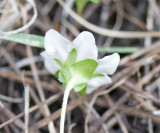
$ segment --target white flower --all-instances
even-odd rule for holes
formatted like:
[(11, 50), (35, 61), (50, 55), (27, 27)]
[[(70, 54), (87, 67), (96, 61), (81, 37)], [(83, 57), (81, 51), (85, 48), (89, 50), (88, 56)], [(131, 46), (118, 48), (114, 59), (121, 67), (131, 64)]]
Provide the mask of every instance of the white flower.
[(100, 59), (97, 60), (98, 64), (97, 69), (96, 67), (95, 73), (101, 73), (105, 75), (103, 76), (97, 77), (90, 80), (89, 80), (87, 88), (86, 93), (90, 93), (95, 90), (101, 86), (106, 84), (111, 83), (111, 78), (106, 74), (112, 75), (116, 70), (118, 66), (120, 59), (119, 54), (115, 53), (116, 54), (113, 54), (109, 56), (105, 56), (104, 58)]
[(86, 93), (90, 93), (99, 87), (105, 84), (111, 83), (111, 79), (108, 75), (109, 73), (109, 75), (113, 74), (116, 70), (119, 63), (120, 59), (119, 55), (116, 53), (109, 56), (105, 56), (105, 57), (101, 59), (97, 59), (98, 53), (97, 47), (96, 46), (94, 37), (92, 34), (92, 33), (85, 31), (81, 33), (71, 42), (65, 38), (55, 30), (50, 30), (46, 33), (45, 37), (44, 42), (45, 51), (40, 54), (44, 57), (44, 59), (45, 65), (48, 71), (54, 74), (59, 70), (61, 69), (61, 66), (53, 59), (58, 59), (63, 64), (64, 64), (70, 52), (74, 47), (77, 52), (77, 56), (76, 61), (77, 62), (87, 59), (91, 59), (95, 60), (98, 64), (98, 65), (94, 73), (95, 74), (102, 74), (105, 76), (94, 77), (96, 78), (91, 78), (88, 82)]

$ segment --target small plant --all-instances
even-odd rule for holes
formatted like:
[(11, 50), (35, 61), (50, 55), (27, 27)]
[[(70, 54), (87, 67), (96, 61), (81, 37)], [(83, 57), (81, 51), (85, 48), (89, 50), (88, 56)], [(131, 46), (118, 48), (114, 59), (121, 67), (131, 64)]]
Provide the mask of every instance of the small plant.
[(87, 2), (91, 1), (89, 2), (98, 3), (100, 1), (98, 0), (76, 0), (77, 12), (81, 17), (83, 9), (87, 3)]
[(64, 94), (62, 108), (60, 127), (60, 133), (64, 133), (64, 128), (65, 116), (66, 108), (68, 100), (69, 92), (73, 89), (81, 95), (84, 95), (85, 93), (89, 94), (90, 93), (99, 87), (103, 85), (111, 82), (111, 78), (106, 74), (110, 75), (114, 73), (119, 63), (120, 59), (119, 55), (116, 53), (109, 56), (106, 56), (102, 59), (97, 59), (98, 55), (98, 52), (93, 35), (89, 32), (85, 31), (81, 33), (71, 42), (58, 33), (57, 31), (53, 30), (49, 30), (46, 34), (44, 39), (44, 43), (45, 51), (40, 54), (44, 57), (44, 62), (46, 67), (48, 71), (55, 75), (62, 84), (64, 88)]

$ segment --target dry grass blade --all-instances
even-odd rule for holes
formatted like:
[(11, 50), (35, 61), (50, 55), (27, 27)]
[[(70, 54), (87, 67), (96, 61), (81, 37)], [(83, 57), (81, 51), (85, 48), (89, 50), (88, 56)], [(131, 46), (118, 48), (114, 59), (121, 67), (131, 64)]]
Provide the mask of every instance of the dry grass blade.
[[(33, 72), (34, 79), (36, 83), (37, 89), (39, 90), (37, 90), (39, 94), (41, 101), (44, 102), (45, 100), (45, 96), (42, 88), (40, 84), (40, 81), (37, 69), (36, 68), (35, 64), (32, 57), (33, 57), (31, 47), (29, 46), (27, 46), (27, 52), (30, 59), (32, 72)], [(56, 133), (56, 128), (55, 130), (54, 123), (53, 122), (49, 122), (48, 124), (49, 132), (52, 133)], [(49, 110), (48, 105), (44, 105), (44, 113), (46, 116), (50, 116), (50, 114), (51, 114)]]
[(106, 36), (117, 38), (138, 38), (153, 37), (160, 37), (160, 32), (156, 31), (150, 31), (142, 32), (138, 31), (140, 32), (136, 31), (138, 32), (134, 31), (136, 32), (126, 31), (116, 31), (102, 28), (95, 25), (87, 21), (81, 17), (79, 16), (72, 10), (61, 0), (57, 0), (57, 1), (68, 13), (69, 14), (79, 23), (88, 29), (96, 33)]
[[(6, 32), (0, 31), (0, 34), (6, 34), (4, 35), (15, 34), (21, 32), (27, 29), (33, 24), (36, 19), (38, 14), (37, 15), (37, 10), (34, 0), (27, 0), (27, 1), (30, 5), (31, 7), (32, 5), (33, 11), (34, 13), (32, 18), (28, 23), (21, 27), (15, 30), (10, 31)], [(8, 19), (9, 23), (11, 21), (15, 22), (15, 18), (19, 18), (17, 17), (21, 16), (18, 11), (18, 4), (17, 3), (19, 2), (13, 1), (8, 0), (13, 4), (13, 9), (16, 10), (14, 16), (11, 16), (10, 21)], [(10, 24), (7, 22), (5, 23), (8, 23), (8, 28)], [(27, 7), (23, 7), (26, 8), (26, 11), (28, 7), (26, 6)]]
[[(9, 71), (5, 72), (6, 71), (0, 71), (0, 77), (1, 77), (11, 80), (22, 83), (22, 79), (20, 75), (18, 75), (14, 72), (13, 71)], [(54, 81), (53, 80), (52, 84), (49, 84), (45, 82), (41, 82), (41, 86), (45, 89), (49, 90), (50, 91), (58, 91), (60, 90), (56, 88), (61, 88), (61, 86), (57, 83)], [(31, 78), (25, 77), (24, 78), (25, 83), (30, 85), (35, 86), (35, 83)]]
[(29, 104), (30, 100), (28, 99), (30, 99), (29, 94), (29, 86), (24, 86), (25, 92), (25, 105), (24, 110), (25, 116), (24, 114), (25, 118), (24, 116), (25, 120), (25, 133), (28, 133), (29, 119)]
[(8, 102), (17, 103), (22, 103), (24, 101), (23, 98), (13, 98), (5, 96), (0, 94), (0, 99)]
[[(115, 112), (114, 114), (116, 119), (117, 119), (118, 122), (120, 127), (121, 127), (122, 132), (124, 133), (128, 133), (128, 131), (124, 123), (123, 122), (119, 113)], [(108, 101), (110, 107), (114, 106), (115, 103), (113, 102), (109, 95), (105, 95), (106, 101)]]
[[(59, 93), (55, 95), (54, 95), (46, 100), (47, 101), (41, 102), (41, 103), (34, 106), (29, 109), (29, 113), (30, 113), (38, 109), (45, 104), (49, 104), (53, 102), (59, 98), (62, 94), (62, 93), (63, 92)], [(18, 121), (16, 120), (24, 116), (24, 112), (20, 113), (20, 114), (16, 116), (12, 116), (12, 118), (5, 122), (0, 125), (0, 129), (11, 123), (15, 121)], [(25, 125), (21, 126), (24, 127), (24, 126)], [(3, 109), (2, 107), (1, 109)], [(20, 123), (19, 125), (21, 125)]]
[[(122, 58), (117, 72), (112, 77), (112, 83), (101, 87), (91, 94), (80, 97), (77, 93), (71, 92), (67, 109), (70, 114), (67, 123), (65, 132), (80, 133), (85, 133), (84, 125), (88, 129), (87, 133), (115, 133), (119, 132), (128, 133), (159, 133), (160, 129), (160, 112), (159, 108), (160, 104), (160, 41), (156, 38), (160, 38), (159, 26), (160, 28), (160, 15), (159, 2), (155, 0), (141, 1), (137, 0), (133, 1), (121, 0), (102, 0), (97, 3), (88, 2), (83, 9), (82, 16), (76, 15), (77, 6), (74, 0), (70, 0), (63, 2), (63, 0), (52, 0), (47, 2), (43, 0), (36, 1), (34, 0), (4, 0), (0, 5), (0, 31), (10, 31), (5, 34), (16, 33), (23, 30), (27, 30), (26, 33), (44, 36), (49, 29), (55, 29), (71, 41), (82, 31), (87, 30), (93, 31), (97, 47), (115, 46), (126, 47), (139, 47), (142, 49), (130, 55), (124, 52), (120, 54)], [(61, 114), (61, 110), (63, 90), (61, 84), (57, 81), (56, 77), (47, 72), (42, 58), (39, 54), (43, 49), (26, 47), (22, 45), (6, 41), (1, 41), (0, 52), (0, 132), (5, 133), (23, 133), (27, 132), (32, 133), (38, 133), (53, 132), (47, 126), (54, 121), (55, 125), (55, 130), (59, 131), (59, 119)], [(29, 93), (25, 93), (29, 96), (30, 109), (26, 104), (26, 113), (24, 109), (24, 90), (23, 82), (29, 85)], [(105, 53), (99, 52), (99, 58), (112, 53)], [(24, 82), (21, 76), (25, 69), (24, 78)], [(38, 16), (36, 17), (38, 11)], [(27, 102), (27, 97), (25, 100)], [(90, 102), (90, 104), (85, 105)]]

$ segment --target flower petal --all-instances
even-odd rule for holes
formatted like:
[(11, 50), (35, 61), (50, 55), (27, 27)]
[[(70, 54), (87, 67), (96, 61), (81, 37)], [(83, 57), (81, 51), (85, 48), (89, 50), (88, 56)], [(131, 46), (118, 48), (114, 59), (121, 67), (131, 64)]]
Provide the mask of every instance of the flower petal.
[(60, 58), (58, 59), (64, 63), (66, 59), (67, 58), (69, 53), (67, 49), (67, 48), (70, 43), (70, 41), (65, 38), (60, 34), (56, 31), (52, 29), (47, 32), (46, 33), (44, 40), (44, 44), (45, 44), (44, 46), (46, 51), (48, 55), (52, 56), (54, 59), (55, 51), (57, 56), (58, 57)]
[(86, 91), (87, 95), (88, 94), (99, 88), (99, 87), (109, 83), (111, 83), (111, 78), (107, 75), (103, 76), (102, 76), (94, 78), (90, 80), (89, 79), (88, 85)]
[(98, 52), (95, 42), (95, 40), (93, 34), (89, 32), (85, 31), (83, 32), (81, 32), (73, 41), (73, 45), (74, 45), (76, 50), (78, 54), (77, 55), (77, 61), (80, 61), (86, 59), (92, 59), (97, 60)]
[(98, 66), (95, 71), (95, 73), (103, 73), (111, 75), (112, 74), (115, 72), (118, 66), (120, 59), (120, 58), (119, 54), (115, 53), (109, 56), (105, 56), (104, 58), (97, 60), (98, 64)]
[(60, 71), (60, 67), (58, 63), (53, 59), (49, 57), (45, 51), (41, 53), (41, 55), (44, 59), (44, 63), (47, 70), (54, 75), (59, 69)]

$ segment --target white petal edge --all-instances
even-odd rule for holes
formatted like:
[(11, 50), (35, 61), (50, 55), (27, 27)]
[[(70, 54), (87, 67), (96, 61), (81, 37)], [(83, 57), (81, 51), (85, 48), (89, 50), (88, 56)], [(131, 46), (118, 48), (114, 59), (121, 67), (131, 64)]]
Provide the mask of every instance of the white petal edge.
[(42, 52), (41, 51), (41, 55), (44, 59), (44, 64), (47, 70), (54, 75), (55, 75), (55, 74), (59, 69), (60, 71), (60, 66), (59, 65), (55, 60), (51, 58), (47, 55), (46, 51)]
[(98, 64), (98, 66), (95, 71), (95, 73), (102, 73), (112, 75), (116, 70), (118, 66), (120, 61), (120, 57), (118, 53), (115, 53), (109, 56), (105, 56), (104, 58), (100, 59), (97, 60)]
[(92, 59), (97, 60), (98, 52), (97, 47), (95, 43), (95, 39), (92, 33), (91, 33), (87, 31), (85, 31), (81, 32), (73, 41), (73, 44), (77, 52), (77, 61), (80, 61), (86, 59)]
[(90, 94), (91, 93), (95, 90), (99, 88), (99, 87), (104, 85), (107, 84), (108, 84), (112, 82), (111, 78), (107, 75), (103, 76), (102, 76), (94, 78), (90, 80), (89, 80), (86, 91), (86, 94)]
[(59, 33), (55, 30), (51, 29), (52, 30), (47, 31), (44, 39), (44, 46), (46, 51), (48, 55), (52, 56), (54, 59), (55, 52), (59, 58), (59, 60), (63, 62), (64, 63), (67, 58), (69, 53), (67, 49), (68, 47), (69, 44), (70, 46), (70, 41), (65, 38)]

